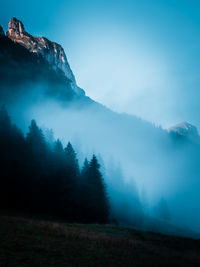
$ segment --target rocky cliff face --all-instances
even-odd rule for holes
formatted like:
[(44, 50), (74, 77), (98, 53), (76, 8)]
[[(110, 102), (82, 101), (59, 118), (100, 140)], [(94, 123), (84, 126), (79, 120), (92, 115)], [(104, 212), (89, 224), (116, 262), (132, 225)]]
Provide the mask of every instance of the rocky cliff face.
[[(9, 23), (8, 28), (8, 30), (6, 34), (8, 38), (12, 39), (11, 40), (20, 44), (27, 48), (30, 52), (40, 54), (46, 59), (55, 70), (58, 69), (62, 70), (67, 78), (71, 80), (71, 84), (74, 91), (79, 95), (84, 95), (84, 91), (80, 88), (77, 86), (74, 75), (67, 60), (67, 59), (66, 55), (62, 46), (54, 42), (49, 41), (47, 38), (43, 37), (37, 37), (33, 36), (26, 32), (23, 23), (15, 18), (12, 18)], [(1, 34), (1, 27), (0, 29), (0, 36)]]

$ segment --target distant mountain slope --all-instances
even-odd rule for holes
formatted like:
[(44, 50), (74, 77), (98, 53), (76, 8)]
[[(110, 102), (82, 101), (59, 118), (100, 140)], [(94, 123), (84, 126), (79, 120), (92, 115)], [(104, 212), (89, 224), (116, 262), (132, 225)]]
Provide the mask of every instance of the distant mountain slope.
[(193, 142), (199, 143), (199, 141), (200, 141), (198, 132), (197, 127), (187, 122), (182, 122), (168, 129), (168, 132), (176, 137), (183, 138), (185, 138)]

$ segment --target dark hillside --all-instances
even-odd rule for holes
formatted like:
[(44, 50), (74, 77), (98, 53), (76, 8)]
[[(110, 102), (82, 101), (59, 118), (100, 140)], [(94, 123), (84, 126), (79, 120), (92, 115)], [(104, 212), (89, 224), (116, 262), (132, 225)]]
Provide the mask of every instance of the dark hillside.
[(106, 225), (92, 225), (68, 224), (15, 217), (1, 215), (0, 220), (0, 236), (1, 240), (0, 247), (0, 266), (21, 266), (98, 266), (164, 266), (189, 266), (200, 266), (200, 240), (186, 239), (139, 231)]

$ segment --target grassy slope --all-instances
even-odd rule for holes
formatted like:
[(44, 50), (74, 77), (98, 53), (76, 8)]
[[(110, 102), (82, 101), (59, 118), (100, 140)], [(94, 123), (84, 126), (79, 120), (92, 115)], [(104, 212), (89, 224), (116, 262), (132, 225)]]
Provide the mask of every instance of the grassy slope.
[(73, 266), (174, 266), (200, 266), (200, 240), (196, 240), (167, 236), (163, 235), (132, 230), (130, 229), (111, 226), (68, 224), (29, 219), (30, 218), (23, 218), (0, 215), (0, 266)]

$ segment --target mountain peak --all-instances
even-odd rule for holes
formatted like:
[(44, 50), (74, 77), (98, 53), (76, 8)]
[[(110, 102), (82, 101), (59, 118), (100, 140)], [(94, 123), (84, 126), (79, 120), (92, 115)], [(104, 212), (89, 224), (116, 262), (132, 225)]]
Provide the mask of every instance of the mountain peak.
[(177, 124), (174, 126), (168, 129), (168, 132), (178, 134), (176, 135), (185, 136), (196, 137), (198, 136), (198, 132), (197, 128), (193, 125), (187, 122), (182, 122), (178, 124)]
[(25, 27), (21, 21), (14, 17), (10, 20), (8, 27), (8, 30), (6, 34), (8, 38), (17, 43), (18, 43), (23, 46), (31, 52), (34, 53), (41, 55), (49, 62), (53, 69), (58, 70), (58, 69), (63, 71), (65, 75), (71, 82), (72, 87), (75, 92), (79, 95), (83, 95), (85, 94), (84, 90), (83, 90), (77, 86), (75, 78), (73, 73), (68, 62), (65, 52), (61, 45), (51, 41), (44, 37), (37, 37), (33, 36), (27, 32), (25, 31)]
[(7, 35), (11, 36), (15, 38), (19, 38), (21, 35), (21, 37), (26, 33), (25, 30), (23, 23), (19, 20), (17, 18), (13, 17), (9, 22), (8, 26), (8, 30)]

